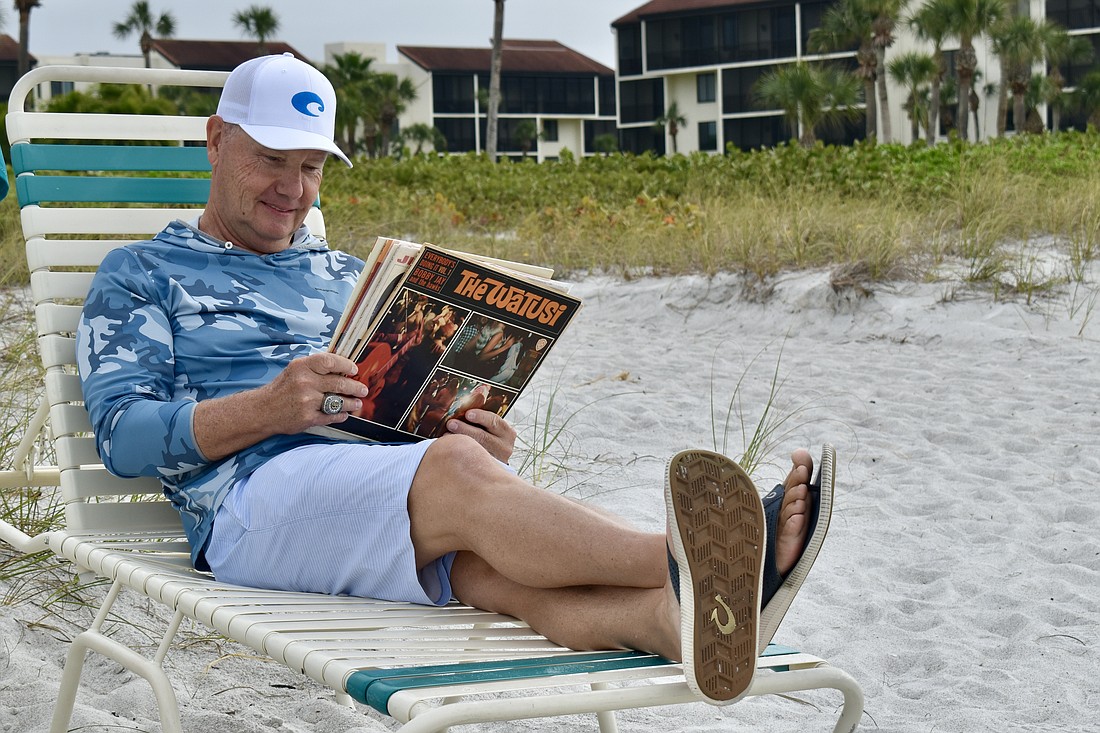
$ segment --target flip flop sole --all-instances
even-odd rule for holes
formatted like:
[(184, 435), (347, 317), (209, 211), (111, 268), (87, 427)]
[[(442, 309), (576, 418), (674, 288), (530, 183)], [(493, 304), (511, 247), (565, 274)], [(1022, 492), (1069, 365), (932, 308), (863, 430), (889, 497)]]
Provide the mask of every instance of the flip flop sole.
[(689, 687), (706, 701), (719, 705), (733, 703), (746, 693), (756, 669), (760, 601), (766, 533), (763, 505), (754, 484), (737, 463), (717, 453), (699, 450), (681, 452), (669, 460), (666, 499), (672, 553), (679, 569), (682, 649), (685, 674)]
[(835, 484), (835, 449), (831, 444), (824, 444), (816, 481), (811, 482), (811, 493), (815, 499), (815, 507), (812, 517), (812, 529), (799, 559), (761, 613), (759, 644), (758, 650), (761, 654), (771, 641), (798, 591), (805, 580), (820, 551), (828, 530), (832, 510)]

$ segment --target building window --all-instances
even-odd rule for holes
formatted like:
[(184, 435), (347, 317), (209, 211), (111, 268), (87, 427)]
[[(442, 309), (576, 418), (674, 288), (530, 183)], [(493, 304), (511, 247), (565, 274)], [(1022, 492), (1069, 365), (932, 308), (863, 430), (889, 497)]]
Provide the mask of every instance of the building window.
[(642, 73), (641, 28), (641, 23), (617, 28), (616, 34), (618, 45), (618, 62), (620, 75), (634, 75)]
[(653, 121), (664, 114), (664, 106), (663, 83), (662, 79), (647, 79), (636, 81), (625, 81), (620, 83), (620, 114), (622, 123), (643, 122)]
[(50, 81), (50, 97), (58, 97), (70, 93), (74, 91), (74, 82), (68, 81)]
[(474, 113), (474, 91), (473, 76), (468, 74), (448, 74), (434, 73), (432, 79), (434, 112), (438, 114), (455, 113)]
[(472, 118), (445, 118), (435, 117), (434, 126), (440, 130), (446, 140), (448, 152), (468, 152), (476, 150), (476, 145), (474, 121)]
[(543, 128), (542, 137), (545, 142), (558, 142), (558, 120), (548, 119), (543, 121)]
[[(529, 76), (513, 74), (503, 74), (501, 80), (501, 101), (499, 111), (504, 114), (572, 114), (591, 115), (596, 114), (596, 94), (593, 76)], [(479, 88), (489, 89), (489, 76), (482, 73), (479, 77)]]
[(746, 151), (763, 147), (773, 147), (778, 143), (790, 138), (789, 126), (785, 125), (782, 116), (771, 116), (767, 117), (739, 119), (729, 119), (724, 121), (724, 135), (727, 145), (731, 143), (742, 150)]
[(702, 151), (713, 151), (717, 150), (717, 123), (713, 121), (703, 122), (698, 123), (698, 129), (699, 149)]
[(1065, 79), (1065, 86), (1079, 86), (1085, 75), (1097, 68), (1094, 61), (1100, 57), (1100, 34), (1088, 34), (1081, 36), (1091, 42), (1093, 49), (1092, 57), (1087, 60), (1063, 63), (1060, 69)]
[(714, 72), (697, 74), (697, 102), (702, 103), (714, 102), (716, 99), (716, 75)]
[(1069, 30), (1088, 28), (1100, 26), (1100, 0), (1046, 0), (1046, 17)]
[(616, 97), (615, 90), (616, 86), (614, 76), (601, 76), (598, 83), (599, 89), (599, 116), (614, 116), (616, 113)]
[(763, 74), (779, 67), (768, 65), (763, 66), (743, 67), (723, 70), (723, 97), (722, 110), (724, 114), (733, 114), (754, 111), (761, 111), (765, 108), (756, 100), (755, 86)]
[(658, 155), (665, 155), (666, 136), (664, 132), (656, 129), (651, 126), (624, 128), (620, 130), (620, 148), (623, 152), (627, 152), (639, 155), (651, 150)]
[(619, 149), (618, 130), (614, 121), (594, 120), (584, 120), (584, 153), (612, 152)]

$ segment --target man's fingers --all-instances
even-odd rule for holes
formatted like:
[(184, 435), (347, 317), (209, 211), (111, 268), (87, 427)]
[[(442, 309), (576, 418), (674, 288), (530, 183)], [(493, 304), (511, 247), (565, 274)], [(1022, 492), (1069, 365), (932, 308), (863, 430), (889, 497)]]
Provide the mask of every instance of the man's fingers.
[(329, 352), (319, 352), (298, 360), (307, 365), (311, 370), (320, 375), (335, 374), (340, 374), (351, 376), (357, 373), (357, 366), (352, 360)]

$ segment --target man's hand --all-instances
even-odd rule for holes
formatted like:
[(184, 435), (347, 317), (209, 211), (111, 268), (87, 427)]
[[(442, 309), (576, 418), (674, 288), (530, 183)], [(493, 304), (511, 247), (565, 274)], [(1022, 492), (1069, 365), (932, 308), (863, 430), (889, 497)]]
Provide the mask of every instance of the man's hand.
[(469, 409), (462, 419), (449, 419), (446, 426), (448, 432), (472, 437), (494, 457), (502, 462), (507, 463), (513, 453), (517, 432), (507, 421), (491, 411), (479, 409)]
[[(359, 410), (368, 391), (365, 385), (352, 378), (357, 372), (355, 362), (325, 351), (295, 359), (269, 384), (225, 397), (201, 401), (196, 408), (194, 422), (195, 437), (200, 451), (211, 461), (218, 460), (277, 434), (297, 434), (311, 427), (338, 423), (347, 419), (348, 414)], [(320, 411), (324, 396), (329, 393), (341, 396), (344, 400), (343, 411), (333, 416)]]
[[(349, 414), (357, 412), (362, 406), (361, 399), (367, 396), (368, 390), (366, 386), (353, 378), (357, 372), (356, 364), (352, 360), (327, 352), (320, 352), (293, 360), (274, 380), (258, 390), (266, 393), (268, 420), (278, 433), (295, 434), (311, 427), (343, 422)], [(334, 394), (344, 398), (343, 411), (334, 415), (327, 415), (320, 410), (325, 394)]]

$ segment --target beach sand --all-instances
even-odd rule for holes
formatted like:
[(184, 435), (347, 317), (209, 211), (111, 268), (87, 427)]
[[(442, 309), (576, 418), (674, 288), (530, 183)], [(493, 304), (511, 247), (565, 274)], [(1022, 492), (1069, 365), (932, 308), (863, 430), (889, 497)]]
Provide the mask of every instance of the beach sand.
[[(1093, 731), (1100, 729), (1100, 510), (1092, 492), (1100, 472), (1100, 310), (1095, 284), (1036, 298), (997, 299), (954, 282), (880, 284), (835, 290), (824, 271), (782, 276), (767, 295), (750, 292), (733, 276), (615, 280), (589, 277), (576, 285), (587, 305), (539, 374), (539, 386), (512, 413), (528, 440), (545, 420), (544, 405), (554, 395), (553, 425), (567, 419), (563, 440), (549, 451), (562, 465), (539, 467), (550, 489), (600, 504), (649, 529), (663, 530), (662, 475), (667, 456), (686, 447), (720, 448), (737, 457), (768, 400), (777, 425), (754, 477), (763, 491), (784, 475), (790, 450), (833, 442), (838, 452), (837, 496), (829, 538), (776, 640), (825, 658), (857, 678), (867, 697), (861, 730), (886, 732)], [(274, 663), (248, 659), (248, 650), (192, 628), (169, 657), (168, 668), (179, 694), (185, 730), (206, 733), (269, 731), (388, 731), (396, 726), (371, 711), (341, 709), (324, 689)], [(87, 610), (52, 614), (29, 602), (0, 606), (0, 732), (21, 733), (46, 729), (67, 644)], [(621, 713), (622, 731), (830, 731), (840, 696), (823, 692), (752, 699), (721, 709), (700, 704)], [(90, 658), (71, 728), (80, 731), (160, 731), (148, 684), (98, 656)], [(162, 610), (132, 596), (123, 605), (116, 633), (155, 648)], [(467, 727), (484, 731), (595, 731), (594, 716)], [(769, 399), (777, 369), (782, 384)]]

